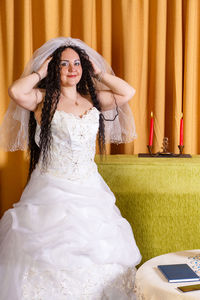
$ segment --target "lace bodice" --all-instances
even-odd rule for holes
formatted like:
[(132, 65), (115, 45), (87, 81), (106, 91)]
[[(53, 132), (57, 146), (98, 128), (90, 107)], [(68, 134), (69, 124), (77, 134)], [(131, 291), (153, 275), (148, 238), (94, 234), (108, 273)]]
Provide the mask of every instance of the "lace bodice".
[[(81, 117), (62, 111), (56, 111), (53, 118), (51, 125), (52, 134), (51, 153), (47, 167), (46, 172), (59, 177), (64, 177), (70, 180), (78, 180), (82, 181), (93, 174), (97, 172), (97, 167), (94, 161), (96, 146), (96, 137), (99, 125), (99, 111), (94, 107)], [(37, 125), (35, 140), (37, 144), (39, 144), (40, 126)], [(41, 156), (37, 168), (42, 169)]]

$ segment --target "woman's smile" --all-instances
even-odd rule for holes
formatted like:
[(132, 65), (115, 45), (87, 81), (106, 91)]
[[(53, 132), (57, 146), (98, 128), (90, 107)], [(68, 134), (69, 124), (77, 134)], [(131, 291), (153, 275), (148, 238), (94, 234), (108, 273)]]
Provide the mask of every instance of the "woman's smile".
[(78, 76), (76, 75), (67, 75), (67, 77), (72, 78)]

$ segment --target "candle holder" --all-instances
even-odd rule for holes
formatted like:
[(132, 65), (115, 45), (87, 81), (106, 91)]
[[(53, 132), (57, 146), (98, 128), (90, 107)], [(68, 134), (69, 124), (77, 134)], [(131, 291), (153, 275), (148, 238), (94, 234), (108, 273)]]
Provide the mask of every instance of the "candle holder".
[(169, 157), (179, 158), (177, 157), (185, 158), (189, 158), (193, 157), (189, 154), (183, 154), (183, 150), (184, 146), (182, 145), (178, 145), (179, 150), (179, 154), (176, 154), (168, 151), (169, 141), (170, 140), (166, 137), (164, 137), (163, 140), (162, 147), (161, 147), (163, 151), (158, 152), (154, 153), (152, 151), (152, 145), (147, 145), (148, 151), (148, 153), (140, 153), (139, 152), (138, 157), (153, 157), (157, 158), (162, 157)]
[(150, 155), (153, 156), (152, 149), (152, 145), (147, 145), (148, 150)]
[(163, 150), (162, 152), (158, 152), (158, 154), (162, 156), (162, 155), (167, 156), (172, 156), (173, 154), (173, 153), (168, 151), (169, 144), (169, 140), (168, 137), (164, 137), (163, 140), (161, 149), (163, 149)]
[(179, 155), (183, 155), (183, 151), (184, 145), (178, 145), (179, 151)]

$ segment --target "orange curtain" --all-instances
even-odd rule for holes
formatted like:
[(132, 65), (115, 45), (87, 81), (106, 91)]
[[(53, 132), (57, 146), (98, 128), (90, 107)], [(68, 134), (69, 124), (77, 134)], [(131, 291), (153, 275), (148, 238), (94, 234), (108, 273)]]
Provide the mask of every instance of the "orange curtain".
[[(9, 102), (7, 91), (9, 85), (20, 76), (33, 51), (51, 38), (62, 36), (71, 36), (82, 40), (102, 54), (112, 66), (115, 73), (130, 83), (136, 90), (136, 96), (129, 102), (135, 118), (138, 136), (137, 140), (130, 144), (108, 147), (108, 153), (134, 154), (141, 152), (146, 152), (148, 142), (150, 114), (153, 110), (155, 118), (154, 143), (154, 151), (160, 150), (164, 136), (169, 137), (170, 150), (176, 152), (179, 141), (179, 127), (181, 114), (183, 111), (184, 121), (184, 138), (185, 152), (195, 154), (200, 153), (200, 128), (199, 123), (200, 103), (199, 99), (200, 91), (200, 85), (198, 81), (200, 70), (200, 0), (194, 0), (42, 0), (0, 0), (0, 88), (1, 92), (0, 107), (0, 122), (3, 117)], [(26, 181), (27, 171), (26, 153), (7, 153), (0, 151), (0, 200), (2, 212), (18, 201)]]

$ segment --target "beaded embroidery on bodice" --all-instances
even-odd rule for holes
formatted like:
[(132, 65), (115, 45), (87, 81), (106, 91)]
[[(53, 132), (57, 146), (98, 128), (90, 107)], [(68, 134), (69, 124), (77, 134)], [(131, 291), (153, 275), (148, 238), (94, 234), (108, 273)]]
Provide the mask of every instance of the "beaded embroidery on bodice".
[[(96, 146), (96, 137), (99, 125), (99, 111), (94, 107), (81, 117), (62, 111), (56, 111), (52, 120), (51, 126), (52, 136), (51, 148), (49, 161), (45, 170), (45, 172), (55, 176), (67, 178), (69, 180), (84, 181), (89, 176), (97, 172), (97, 167), (94, 161)], [(35, 140), (37, 144), (39, 144), (40, 126), (37, 125)], [(42, 169), (41, 157), (36, 168)]]

